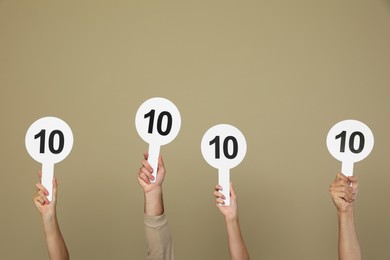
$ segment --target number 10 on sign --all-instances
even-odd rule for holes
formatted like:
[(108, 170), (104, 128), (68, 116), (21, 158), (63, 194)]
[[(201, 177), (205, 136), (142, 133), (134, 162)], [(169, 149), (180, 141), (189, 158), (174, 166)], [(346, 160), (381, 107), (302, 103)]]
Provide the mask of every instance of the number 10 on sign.
[(368, 156), (373, 149), (374, 141), (373, 133), (371, 131), (368, 126), (361, 122), (356, 120), (345, 120), (338, 123), (331, 128), (327, 136), (327, 146), (329, 151), (333, 157), (342, 162), (342, 173), (347, 176), (352, 176), (354, 163), (362, 160)]

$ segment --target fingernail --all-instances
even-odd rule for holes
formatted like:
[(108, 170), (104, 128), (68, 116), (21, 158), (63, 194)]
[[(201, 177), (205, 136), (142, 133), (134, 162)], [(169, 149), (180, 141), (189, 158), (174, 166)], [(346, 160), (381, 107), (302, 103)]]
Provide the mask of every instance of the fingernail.
[(47, 191), (45, 191), (45, 195), (48, 196), (49, 194), (49, 192)]

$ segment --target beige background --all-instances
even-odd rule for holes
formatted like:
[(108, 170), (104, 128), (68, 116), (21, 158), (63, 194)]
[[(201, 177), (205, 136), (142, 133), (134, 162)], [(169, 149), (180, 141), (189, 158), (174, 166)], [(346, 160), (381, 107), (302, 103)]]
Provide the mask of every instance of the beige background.
[(168, 171), (165, 187), (165, 202), (177, 258), (188, 260), (228, 259), (226, 239), (223, 220), (215, 206), (212, 191), (217, 181), (217, 172), (204, 161), (200, 152), (200, 140), (206, 129), (218, 123), (230, 123), (242, 130), (248, 142), (248, 151), (244, 162), (232, 171), (232, 180), (237, 188), (242, 231), (253, 259), (329, 260), (337, 258), (337, 225), (335, 209), (328, 195), (328, 186), (342, 165), (326, 151), (325, 136), (334, 123), (351, 118), (361, 120), (370, 126), (375, 136), (375, 148), (367, 159), (355, 165), (355, 174), (359, 177), (360, 187), (356, 211), (358, 233), (365, 259), (389, 260), (390, 226), (389, 183), (390, 113), (390, 2), (385, 0), (269, 1), (94, 1), (1, 0), (0, 4), (1, 178), (1, 259), (47, 259), (40, 217), (31, 200), (40, 165), (29, 157), (24, 146), (24, 137), (28, 128), (36, 119), (50, 115), (62, 118), (72, 127), (75, 139), (73, 150), (67, 159), (54, 167), (59, 183), (59, 220), (73, 259), (145, 259), (145, 244), (143, 230), (143, 197), (135, 176), (147, 145), (137, 135), (134, 124), (135, 113), (141, 103), (150, 97), (162, 96), (172, 100), (178, 106), (183, 119), (181, 132), (174, 142), (162, 148)]

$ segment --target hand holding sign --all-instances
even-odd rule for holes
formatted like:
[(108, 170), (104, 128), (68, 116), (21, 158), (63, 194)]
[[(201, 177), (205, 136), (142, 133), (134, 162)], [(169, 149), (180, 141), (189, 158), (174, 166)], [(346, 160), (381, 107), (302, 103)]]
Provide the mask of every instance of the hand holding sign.
[(332, 156), (338, 160), (342, 162), (342, 168), (341, 172), (347, 176), (353, 176), (353, 167), (354, 163), (362, 160), (368, 156), (372, 150), (374, 143), (374, 139), (373, 134), (367, 125), (359, 121), (353, 120), (345, 120), (338, 123), (331, 128), (327, 136), (327, 147)]
[(29, 128), (26, 134), (25, 141), (25, 145), (28, 152), (33, 159), (41, 163), (42, 163), (42, 184), (49, 192), (48, 198), (50, 202), (52, 199), (52, 184), (54, 172), (54, 164), (59, 162), (66, 158), (72, 149), (73, 143), (73, 135), (69, 126), (63, 120), (53, 117), (44, 117), (34, 122)]
[(211, 166), (218, 169), (218, 184), (224, 188), (221, 192), (225, 197), (225, 204), (226, 206), (230, 205), (230, 170), (240, 164), (245, 156), (247, 147), (246, 141), (244, 136), (238, 129), (233, 126), (225, 124), (220, 124), (210, 128), (204, 135), (201, 142), (201, 151), (204, 158)]
[(180, 114), (176, 106), (169, 100), (157, 97), (156, 98), (152, 98), (144, 102), (139, 108), (136, 114), (135, 122), (137, 131), (140, 136), (145, 142), (149, 143), (148, 160), (149, 163), (153, 169), (153, 173), (154, 178), (153, 183), (156, 181), (158, 166), (158, 159), (160, 152), (160, 147), (173, 141), (179, 132), (181, 124), (181, 119)]

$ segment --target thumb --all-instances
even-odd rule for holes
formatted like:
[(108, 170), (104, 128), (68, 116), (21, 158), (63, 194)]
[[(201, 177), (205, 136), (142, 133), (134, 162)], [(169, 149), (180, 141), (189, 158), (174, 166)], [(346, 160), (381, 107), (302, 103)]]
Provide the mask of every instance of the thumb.
[(53, 182), (52, 197), (52, 202), (56, 202), (57, 196), (57, 186), (58, 188), (57, 178), (55, 177), (53, 177), (53, 181), (52, 184)]
[(230, 195), (233, 199), (234, 198), (236, 197), (235, 190), (234, 190), (232, 182), (230, 182)]
[(38, 171), (39, 183), (43, 182), (42, 181), (42, 171), (40, 170)]
[(160, 172), (160, 168), (163, 172), (165, 171), (165, 167), (163, 159), (161, 155), (160, 155), (158, 159), (158, 169)]

